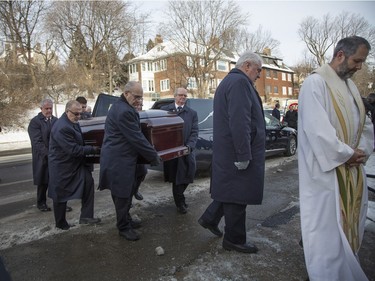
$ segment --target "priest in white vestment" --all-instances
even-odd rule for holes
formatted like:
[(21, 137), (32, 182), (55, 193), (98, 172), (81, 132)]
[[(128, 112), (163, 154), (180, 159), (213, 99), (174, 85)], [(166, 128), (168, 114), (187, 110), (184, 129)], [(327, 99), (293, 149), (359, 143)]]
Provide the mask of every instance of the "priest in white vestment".
[(367, 117), (361, 97), (356, 86), (350, 78), (364, 63), (371, 48), (366, 39), (356, 36), (341, 39), (335, 48), (332, 61), (315, 70), (303, 83), (299, 97), (298, 148), (299, 182), (302, 238), (306, 265), (310, 281), (364, 281), (368, 280), (359, 263), (358, 253), (362, 240), (367, 211), (367, 193), (366, 174), (363, 166), (374, 148), (374, 135), (371, 120)]

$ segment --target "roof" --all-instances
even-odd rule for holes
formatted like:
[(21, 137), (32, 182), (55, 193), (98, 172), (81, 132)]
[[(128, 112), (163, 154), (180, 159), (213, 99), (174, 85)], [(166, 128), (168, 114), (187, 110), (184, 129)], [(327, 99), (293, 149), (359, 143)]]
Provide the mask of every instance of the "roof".
[[(168, 41), (156, 44), (152, 49), (145, 54), (136, 57), (128, 61), (128, 63), (133, 63), (145, 61), (153, 61), (162, 59), (170, 57), (172, 55), (185, 53), (178, 46), (171, 41)], [(284, 64), (283, 60), (274, 56), (266, 55), (262, 53), (258, 53), (262, 59), (262, 67), (265, 68), (286, 71), (284, 72), (294, 73), (294, 71)], [(238, 53), (227, 50), (221, 50), (222, 54), (220, 59), (235, 63), (240, 56)], [(197, 48), (201, 48), (201, 53), (205, 52), (203, 46), (198, 45), (194, 43), (190, 43), (190, 48), (196, 50)], [(210, 56), (213, 58), (215, 54), (215, 49)], [(186, 50), (188, 47), (186, 44)]]

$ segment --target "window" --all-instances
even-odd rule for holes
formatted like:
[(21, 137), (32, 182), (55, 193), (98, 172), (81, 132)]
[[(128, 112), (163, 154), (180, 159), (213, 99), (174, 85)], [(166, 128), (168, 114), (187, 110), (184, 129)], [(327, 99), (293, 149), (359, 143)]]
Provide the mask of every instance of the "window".
[(160, 70), (166, 70), (167, 68), (167, 60), (165, 59), (161, 60), (160, 61)]
[(228, 71), (228, 65), (226, 61), (219, 61), (221, 60), (217, 61), (217, 70), (222, 71)]
[(268, 94), (272, 93), (271, 92), (271, 86), (270, 85), (266, 85), (265, 89), (265, 93)]
[(278, 73), (275, 69), (273, 72), (273, 79), (278, 79)]
[(266, 78), (270, 78), (271, 77), (271, 73), (269, 69), (266, 69)]
[(283, 86), (282, 89), (282, 95), (287, 95), (287, 87)]
[(153, 63), (151, 62), (147, 62), (147, 71), (152, 71), (153, 69)]
[(142, 80), (142, 87), (145, 93), (146, 92), (154, 92), (154, 80)]
[(160, 85), (161, 91), (169, 91), (170, 89), (170, 81), (169, 79), (165, 79), (160, 81)]
[(158, 62), (154, 62), (153, 64), (153, 68), (155, 72), (160, 71), (160, 63)]
[(153, 63), (151, 62), (144, 62), (140, 65), (142, 66), (142, 71), (152, 71), (153, 69)]
[(194, 62), (192, 58), (189, 56), (187, 56), (187, 67), (193, 67), (194, 66)]
[(274, 86), (274, 94), (278, 94), (278, 87), (276, 86)]
[(287, 74), (288, 78), (288, 82), (289, 80), (291, 83), (292, 79), (292, 75), (289, 73)]
[(197, 89), (198, 87), (197, 88), (197, 83), (195, 77), (189, 77), (187, 82), (188, 82), (187, 88), (190, 89)]
[(137, 69), (136, 64), (130, 64), (129, 67), (129, 73), (132, 73), (130, 74), (137, 72)]
[(293, 88), (292, 87), (288, 87), (288, 95), (292, 95), (293, 93)]
[(282, 72), (282, 81), (286, 81), (286, 73)]

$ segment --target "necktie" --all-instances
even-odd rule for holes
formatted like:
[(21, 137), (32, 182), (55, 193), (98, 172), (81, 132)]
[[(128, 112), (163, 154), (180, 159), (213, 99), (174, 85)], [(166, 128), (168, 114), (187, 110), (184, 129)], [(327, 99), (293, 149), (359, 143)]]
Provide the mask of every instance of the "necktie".
[(51, 129), (51, 118), (46, 118), (46, 122), (48, 130), (49, 132)]

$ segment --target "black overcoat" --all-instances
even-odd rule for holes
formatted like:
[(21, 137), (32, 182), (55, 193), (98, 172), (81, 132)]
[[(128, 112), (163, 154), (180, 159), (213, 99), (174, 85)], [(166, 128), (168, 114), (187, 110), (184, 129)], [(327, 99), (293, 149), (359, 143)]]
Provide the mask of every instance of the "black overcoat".
[(135, 108), (130, 105), (126, 100), (122, 94), (119, 100), (114, 103), (108, 113), (105, 124), (105, 130), (100, 159), (100, 170), (99, 189), (110, 189), (112, 195), (122, 198), (129, 198), (135, 182), (137, 161), (138, 156), (140, 155), (149, 162), (153, 162), (159, 157), (157, 153), (141, 131), (140, 120), (139, 115)]
[(85, 145), (80, 127), (78, 123), (74, 123), (70, 121), (65, 112), (57, 121), (52, 128), (50, 138), (48, 163), (49, 161), (49, 171), (50, 177), (49, 181), (48, 196), (58, 202), (65, 202), (72, 199), (81, 199), (85, 184), (85, 176), (86, 170), (90, 170), (90, 165), (85, 164), (85, 155), (93, 154), (95, 152), (93, 147), (90, 145)]
[(183, 184), (188, 184), (193, 182), (195, 174), (196, 168), (195, 151), (194, 151), (198, 137), (198, 119), (197, 112), (185, 105), (178, 113), (174, 103), (161, 107), (160, 109), (175, 113), (184, 120), (183, 133), (184, 145), (191, 147), (191, 152), (186, 156), (181, 157), (168, 161), (164, 162), (164, 175), (165, 181), (174, 182), (178, 185)]
[[(213, 150), (212, 167), (211, 190), (211, 197), (215, 200), (220, 202), (242, 204), (261, 204), (263, 196), (265, 161), (265, 123), (263, 110), (261, 100), (250, 79), (240, 69), (233, 69), (221, 82), (216, 91), (214, 98), (213, 133)], [(246, 170), (238, 170), (234, 163), (248, 160), (251, 162)]]
[(298, 112), (294, 110), (292, 111), (288, 110), (290, 111), (287, 111), (285, 117), (284, 116), (284, 121), (287, 122), (287, 125), (292, 128), (297, 129), (298, 117)]
[[(37, 116), (33, 117), (30, 122), (28, 128), (28, 133), (30, 138), (32, 151), (32, 159), (33, 181), (34, 185), (47, 185), (49, 180), (48, 171), (48, 161), (49, 141), (51, 128), (57, 120), (56, 116), (52, 116), (50, 121), (46, 120), (45, 116), (40, 112)], [(50, 122), (50, 126), (48, 123), (46, 122)]]

